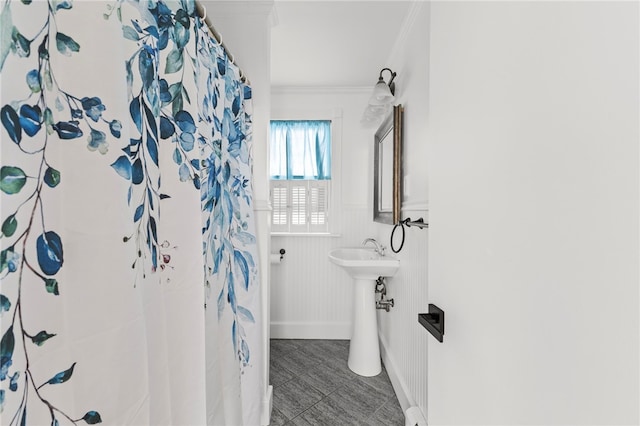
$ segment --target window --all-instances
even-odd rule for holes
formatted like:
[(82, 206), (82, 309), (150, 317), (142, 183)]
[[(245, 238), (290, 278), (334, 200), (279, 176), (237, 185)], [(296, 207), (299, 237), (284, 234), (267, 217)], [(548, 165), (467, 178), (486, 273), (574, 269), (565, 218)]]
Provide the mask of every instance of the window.
[(329, 207), (331, 176), (331, 122), (327, 120), (271, 120), (270, 133), (271, 137), (270, 154), (270, 180), (272, 212), (272, 232), (307, 233), (329, 233)]

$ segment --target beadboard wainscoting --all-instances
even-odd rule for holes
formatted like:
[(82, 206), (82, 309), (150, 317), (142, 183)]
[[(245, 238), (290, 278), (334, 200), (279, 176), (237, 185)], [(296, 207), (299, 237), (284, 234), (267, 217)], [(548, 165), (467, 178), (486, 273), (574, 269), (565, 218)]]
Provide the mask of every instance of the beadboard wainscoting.
[(344, 209), (341, 214), (342, 232), (336, 235), (316, 236), (301, 235), (293, 236), (273, 235), (271, 242), (271, 251), (277, 253), (282, 247), (286, 252), (281, 263), (271, 265), (271, 338), (280, 339), (347, 339), (351, 337), (352, 286), (351, 277), (340, 267), (330, 262), (328, 254), (332, 249), (340, 247), (355, 247), (361, 245), (363, 239), (373, 235), (372, 224), (362, 219), (372, 215), (368, 208), (353, 207)]
[[(419, 406), (421, 413), (426, 414), (427, 402), (427, 344), (439, 344), (418, 322), (418, 313), (426, 312), (429, 304), (427, 278), (428, 228), (405, 227), (405, 238), (404, 245), (399, 253), (393, 255), (399, 257), (401, 266), (395, 277), (386, 278), (387, 299), (394, 298), (394, 307), (388, 312), (378, 309), (378, 326), (382, 359), (404, 412), (412, 406)], [(421, 217), (428, 223), (427, 209), (420, 207), (403, 206), (403, 218), (409, 217), (414, 220)], [(378, 239), (388, 244), (392, 227), (380, 225), (378, 231)], [(401, 230), (397, 229), (394, 238), (394, 247), (399, 248)]]

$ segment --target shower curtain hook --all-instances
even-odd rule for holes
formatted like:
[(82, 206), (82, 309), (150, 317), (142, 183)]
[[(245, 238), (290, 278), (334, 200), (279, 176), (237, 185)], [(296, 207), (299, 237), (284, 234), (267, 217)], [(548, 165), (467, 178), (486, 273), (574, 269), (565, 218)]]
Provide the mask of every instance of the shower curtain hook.
[(201, 5), (203, 12), (202, 20), (205, 21), (206, 19), (207, 14), (207, 10), (206, 6), (201, 4)]

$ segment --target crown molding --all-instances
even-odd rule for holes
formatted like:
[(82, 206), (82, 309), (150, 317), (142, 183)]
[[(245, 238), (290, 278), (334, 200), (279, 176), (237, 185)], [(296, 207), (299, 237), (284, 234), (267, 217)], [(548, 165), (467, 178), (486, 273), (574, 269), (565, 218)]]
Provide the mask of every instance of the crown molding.
[(271, 86), (271, 93), (274, 94), (357, 94), (370, 93), (373, 87), (367, 86), (294, 86)]
[(338, 121), (343, 119), (343, 112), (341, 108), (315, 108), (297, 109), (292, 112), (291, 110), (280, 108), (271, 108), (271, 120), (327, 120)]
[(416, 21), (417, 16), (424, 6), (426, 2), (422, 0), (414, 0), (406, 14), (401, 26), (401, 30), (398, 34), (393, 47), (389, 56), (386, 62), (392, 66), (398, 65), (396, 63), (398, 56), (402, 52), (404, 51), (404, 46), (413, 27)]

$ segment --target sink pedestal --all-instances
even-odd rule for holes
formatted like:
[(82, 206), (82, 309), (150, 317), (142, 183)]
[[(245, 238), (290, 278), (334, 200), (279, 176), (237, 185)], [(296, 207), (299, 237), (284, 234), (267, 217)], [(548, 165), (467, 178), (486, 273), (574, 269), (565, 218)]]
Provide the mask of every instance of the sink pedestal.
[(375, 280), (354, 278), (354, 283), (353, 306), (353, 321), (352, 336), (350, 342), (348, 362), (348, 366), (353, 372), (362, 376), (377, 376), (381, 371), (381, 365), (379, 345), (377, 329), (377, 319), (375, 305)]
[(360, 247), (362, 248), (340, 248), (332, 250), (329, 254), (329, 259), (334, 263), (343, 268), (353, 278), (353, 312), (352, 321), (353, 325), (349, 351), (348, 366), (355, 373), (362, 376), (377, 376), (381, 371), (380, 349), (378, 339), (375, 299), (375, 285), (378, 277), (392, 277), (400, 267), (400, 261), (392, 256), (385, 256), (374, 250)]

